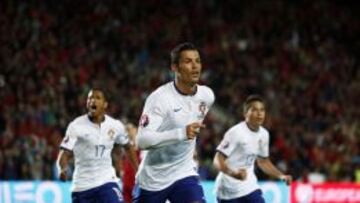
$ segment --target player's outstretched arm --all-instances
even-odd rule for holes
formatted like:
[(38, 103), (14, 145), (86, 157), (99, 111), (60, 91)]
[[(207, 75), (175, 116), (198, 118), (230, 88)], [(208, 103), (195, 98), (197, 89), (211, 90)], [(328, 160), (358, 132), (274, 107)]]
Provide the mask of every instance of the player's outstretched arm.
[(171, 130), (160, 132), (155, 131), (148, 127), (139, 127), (138, 134), (136, 138), (137, 147), (141, 149), (146, 149), (157, 148), (172, 144), (188, 139), (193, 139), (200, 133), (200, 129), (205, 127), (206, 126), (198, 122), (195, 122), (190, 124), (185, 127), (180, 128), (176, 128)]
[(178, 128), (166, 131), (160, 132), (158, 132), (154, 130), (146, 128), (142, 128), (140, 127), (138, 131), (138, 133), (136, 137), (136, 144), (138, 148), (144, 150), (161, 147), (175, 143), (186, 139), (186, 129), (184, 128)]
[(259, 157), (258, 159), (257, 157), (257, 163), (261, 170), (267, 174), (280, 180), (285, 181), (287, 185), (290, 185), (292, 181), (292, 176), (290, 175), (286, 175), (284, 174), (275, 167), (269, 158), (263, 158)]
[(69, 166), (69, 161), (72, 159), (73, 155), (71, 151), (65, 149), (61, 149), (58, 156), (57, 161), (58, 176), (61, 181), (65, 181), (69, 179), (68, 178), (67, 170)]
[(213, 162), (214, 166), (220, 171), (234, 178), (241, 180), (245, 180), (247, 175), (246, 169), (240, 169), (236, 171), (230, 169), (226, 163), (226, 161), (225, 163), (227, 157), (223, 154), (221, 152), (217, 152), (215, 155)]
[(140, 118), (138, 130), (135, 143), (139, 149), (146, 150), (154, 148), (158, 148), (163, 146), (173, 144), (186, 139), (186, 131), (185, 127), (171, 128), (173, 129), (166, 130), (159, 132), (158, 129), (163, 125), (164, 121), (167, 117), (167, 112), (166, 104), (162, 104), (160, 97), (155, 97), (155, 95), (150, 95), (145, 104), (144, 109), (141, 118)]

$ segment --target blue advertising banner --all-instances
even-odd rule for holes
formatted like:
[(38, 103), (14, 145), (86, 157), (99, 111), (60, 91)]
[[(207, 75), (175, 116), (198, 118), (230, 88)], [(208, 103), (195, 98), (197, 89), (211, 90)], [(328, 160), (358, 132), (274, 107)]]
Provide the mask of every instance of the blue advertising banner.
[[(280, 182), (260, 182), (259, 184), (263, 193), (264, 198), (267, 203), (288, 203), (289, 201), (289, 197), (290, 187), (285, 184), (286, 183)], [(202, 183), (207, 201), (207, 203), (216, 203), (216, 198), (214, 192), (214, 182), (212, 181), (203, 181)]]
[[(70, 183), (66, 183), (53, 181), (0, 181), (0, 203), (67, 203), (71, 203), (71, 198)], [(275, 182), (261, 182), (260, 185), (263, 192), (266, 202), (271, 203), (289, 203), (289, 187), (283, 183)], [(214, 181), (203, 181), (202, 183), (207, 201), (209, 203), (216, 203), (216, 198), (214, 192)]]
[(4, 181), (0, 181), (0, 203), (71, 203), (70, 188), (70, 183), (66, 183), (49, 181)]

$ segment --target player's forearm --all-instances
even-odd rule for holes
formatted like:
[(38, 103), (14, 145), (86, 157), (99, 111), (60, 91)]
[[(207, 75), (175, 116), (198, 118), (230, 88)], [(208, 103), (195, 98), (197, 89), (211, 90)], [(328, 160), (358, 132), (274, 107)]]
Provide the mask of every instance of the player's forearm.
[(275, 178), (281, 178), (282, 175), (283, 177), (283, 173), (275, 167), (271, 161), (267, 158), (265, 159), (259, 158), (257, 162), (262, 171), (266, 173), (266, 174)]
[(222, 165), (218, 165), (218, 167), (216, 167), (218, 170), (228, 175), (233, 177), (235, 172), (233, 171), (228, 167), (227, 166), (226, 164)]
[(123, 176), (121, 175), (122, 173), (122, 166), (123, 162), (122, 164), (121, 154), (121, 150), (120, 145), (116, 144), (115, 143), (113, 150), (111, 154), (113, 162), (113, 167), (114, 165), (115, 171), (117, 176), (119, 177)]
[(232, 176), (233, 173), (232, 170), (230, 170), (225, 161), (225, 157), (221, 153), (217, 152), (214, 158), (213, 163), (216, 169), (230, 176)]
[(57, 161), (57, 168), (59, 172), (67, 170), (67, 169), (69, 165), (69, 161), (71, 157), (69, 153), (63, 150), (62, 149), (59, 153)]
[(137, 146), (141, 149), (145, 149), (162, 147), (163, 146), (173, 144), (180, 141), (185, 140), (187, 139), (186, 134), (186, 128), (179, 128), (172, 130), (160, 132), (158, 132), (144, 128), (140, 129), (139, 128), (138, 135), (136, 136), (136, 140)]

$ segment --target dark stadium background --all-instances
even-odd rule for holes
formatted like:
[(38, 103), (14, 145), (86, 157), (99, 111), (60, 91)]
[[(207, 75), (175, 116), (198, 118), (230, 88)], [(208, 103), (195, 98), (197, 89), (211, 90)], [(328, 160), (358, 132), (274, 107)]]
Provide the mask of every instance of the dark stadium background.
[[(211, 164), (216, 147), (227, 128), (242, 119), (242, 103), (247, 95), (254, 93), (262, 94), (267, 101), (268, 114), (266, 124), (271, 134), (271, 158), (278, 167), (299, 181), (309, 181), (309, 174), (319, 174), (331, 182), (356, 182), (356, 171), (360, 171), (360, 79), (359, 56), (360, 38), (359, 3), (355, 1), (258, 1), (216, 0), (202, 1), (174, 0), (120, 1), (116, 0), (60, 1), (18, 1), (4, 0), (0, 4), (0, 180), (56, 180), (54, 165), (59, 145), (67, 125), (73, 119), (84, 112), (86, 93), (92, 85), (104, 85), (110, 98), (109, 114), (137, 124), (145, 97), (158, 86), (172, 79), (169, 64), (169, 52), (176, 44), (186, 41), (194, 42), (202, 51), (203, 71), (201, 82), (213, 88), (216, 95), (215, 105), (206, 121), (207, 128), (201, 133), (198, 144), (201, 179), (213, 180), (217, 173)], [(260, 180), (269, 179), (259, 172)]]

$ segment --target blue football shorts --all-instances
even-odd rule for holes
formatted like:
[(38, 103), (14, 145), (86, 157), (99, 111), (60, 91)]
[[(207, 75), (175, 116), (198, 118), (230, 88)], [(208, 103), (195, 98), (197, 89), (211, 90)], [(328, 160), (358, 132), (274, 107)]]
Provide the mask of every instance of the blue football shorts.
[(151, 191), (145, 190), (137, 186), (135, 186), (133, 194), (133, 203), (165, 203), (167, 199), (172, 203), (188, 203), (197, 202), (206, 203), (203, 189), (197, 176), (191, 176), (178, 180), (168, 187), (162, 190), (158, 191)]
[(265, 201), (263, 197), (262, 198), (262, 193), (259, 189), (252, 192), (249, 194), (238, 198), (226, 200), (218, 199), (218, 203), (265, 203)]
[(107, 183), (105, 184), (95, 188), (90, 189), (85, 191), (77, 192), (72, 192), (72, 202), (75, 203), (124, 203), (123, 197), (122, 196), (121, 191), (117, 183)]

